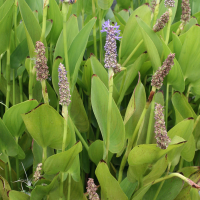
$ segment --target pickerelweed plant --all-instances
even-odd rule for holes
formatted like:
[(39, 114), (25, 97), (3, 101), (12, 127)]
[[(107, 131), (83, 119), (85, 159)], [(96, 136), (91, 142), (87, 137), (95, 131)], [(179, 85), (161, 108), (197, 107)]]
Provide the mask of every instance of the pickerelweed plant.
[(135, 200), (139, 199), (146, 200), (178, 200), (182, 199), (195, 200), (199, 199), (200, 161), (200, 71), (199, 67), (200, 59), (200, 2), (193, 0), (133, 0), (129, 1), (121, 0), (86, 0), (34, 0), (34, 2), (26, 0), (0, 0), (0, 7), (0, 92), (1, 103), (0, 108), (0, 177), (1, 181), (0, 190), (0, 199), (21, 200), (80, 200), (86, 199)]

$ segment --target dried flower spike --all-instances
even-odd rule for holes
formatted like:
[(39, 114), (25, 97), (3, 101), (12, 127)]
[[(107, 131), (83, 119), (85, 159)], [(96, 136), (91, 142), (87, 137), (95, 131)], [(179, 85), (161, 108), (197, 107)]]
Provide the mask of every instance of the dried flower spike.
[(117, 22), (114, 26), (110, 25), (110, 21), (108, 20), (103, 24), (101, 32), (107, 32), (106, 41), (106, 43), (104, 47), (105, 51), (106, 51), (105, 56), (105, 61), (104, 59), (105, 64), (105, 68), (116, 68), (117, 66), (117, 51), (116, 40), (118, 40), (122, 37), (119, 37), (120, 32), (119, 27), (118, 25), (117, 27)]
[(156, 32), (157, 32), (163, 29), (169, 20), (169, 13), (167, 10), (157, 21), (153, 28), (153, 31)]
[(175, 53), (172, 54), (170, 53), (165, 61), (164, 61), (162, 66), (158, 68), (158, 69), (152, 77), (151, 85), (155, 87), (159, 90), (162, 87), (164, 78), (169, 72), (170, 71), (172, 66), (174, 65), (174, 61), (173, 60), (175, 57)]
[(39, 41), (37, 41), (36, 43), (35, 50), (36, 54), (37, 52), (36, 60), (36, 64), (35, 66), (37, 74), (36, 73), (36, 78), (39, 82), (40, 81), (48, 79), (49, 72), (48, 69), (47, 62), (47, 58), (45, 56), (45, 48), (43, 43)]
[(99, 196), (96, 192), (98, 188), (94, 183), (94, 180), (91, 178), (89, 178), (87, 183), (88, 187), (86, 187), (88, 195), (89, 195), (89, 200), (100, 200)]
[(156, 5), (156, 0), (152, 0), (151, 3), (151, 9), (153, 13), (154, 13)]
[(169, 7), (175, 7), (175, 1), (173, 0), (165, 0), (165, 1), (164, 3), (165, 7), (171, 8)]
[(37, 166), (36, 170), (33, 176), (34, 177), (34, 181), (35, 181), (39, 180), (41, 176), (42, 164), (43, 163), (39, 163)]
[(155, 103), (156, 104), (155, 109), (155, 120), (154, 131), (156, 135), (155, 136), (155, 137), (157, 141), (157, 146), (161, 148), (161, 149), (165, 149), (169, 146), (168, 145), (171, 141), (167, 134), (166, 128), (165, 125), (163, 110), (163, 106), (161, 104)]
[(191, 13), (191, 10), (189, 0), (182, 0), (182, 2), (181, 6), (182, 10), (181, 20), (184, 24), (185, 23), (189, 22)]
[(67, 77), (66, 78), (67, 73), (65, 68), (63, 64), (60, 63), (58, 70), (59, 84), (58, 82), (59, 87), (59, 91), (60, 99), (59, 104), (63, 105), (67, 105), (67, 106), (69, 105), (71, 101), (70, 99), (71, 95), (70, 94), (69, 83)]

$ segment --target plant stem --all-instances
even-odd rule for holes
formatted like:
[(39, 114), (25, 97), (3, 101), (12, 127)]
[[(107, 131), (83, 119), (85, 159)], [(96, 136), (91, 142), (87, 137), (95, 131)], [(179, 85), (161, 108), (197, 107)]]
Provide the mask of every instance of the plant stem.
[(10, 181), (11, 189), (13, 189), (12, 175), (12, 170), (9, 158), (8, 156), (8, 165), (9, 171)]
[(190, 90), (192, 86), (193, 85), (189, 84), (186, 95), (188, 101), (189, 98)]
[(20, 96), (20, 102), (23, 102), (23, 79), (22, 81), (23, 73), (22, 75), (18, 76), (19, 82)]
[(102, 18), (102, 12), (100, 7), (98, 7), (99, 15), (99, 30), (100, 42), (99, 46), (100, 45), (99, 49), (100, 51), (100, 63), (102, 63), (103, 52), (102, 45), (102, 39), (101, 35), (102, 23), (101, 24)]
[(131, 9), (134, 10), (133, 0), (131, 0)]
[(88, 98), (88, 116), (89, 124), (89, 128), (87, 134), (87, 138), (88, 140), (90, 136), (90, 132), (91, 120), (91, 94)]
[(42, 88), (42, 93), (44, 101), (44, 103), (48, 104), (49, 106), (49, 101), (47, 89), (46, 84), (46, 80), (42, 80), (41, 82)]
[(47, 147), (44, 147), (43, 150), (42, 162), (42, 166), (44, 166), (44, 163), (47, 158)]
[(157, 0), (156, 2), (155, 11), (154, 9), (154, 14), (153, 27), (156, 23), (157, 18), (159, 11), (159, 6), (160, 0)]
[(29, 71), (30, 72), (29, 77), (29, 99), (33, 99), (33, 89), (34, 85), (33, 87), (34, 83), (34, 76), (36, 71), (35, 67), (32, 67), (32, 62), (30, 62)]
[(5, 179), (9, 182), (8, 167), (8, 166), (5, 162)]
[(81, 134), (76, 127), (73, 122), (72, 122), (76, 133), (78, 137), (82, 143), (85, 148), (86, 148), (87, 152), (89, 151), (89, 147), (84, 139)]
[(64, 128), (63, 137), (62, 148), (62, 152), (64, 152), (66, 147), (67, 132), (68, 120), (68, 109), (67, 105), (64, 105), (62, 108), (62, 115), (64, 118), (66, 123), (64, 123)]
[(112, 102), (113, 85), (113, 76), (114, 74), (113, 69), (111, 66), (108, 70), (108, 76), (109, 80), (108, 81), (109, 85), (109, 89), (108, 104), (107, 119), (107, 132), (106, 139), (105, 143), (106, 149), (105, 148), (106, 151), (104, 155), (105, 156), (104, 158), (107, 163), (108, 161), (108, 155), (110, 140), (110, 132), (111, 118)]
[(148, 106), (148, 101), (146, 104), (146, 107), (144, 108), (139, 120), (132, 136), (132, 138), (128, 140), (128, 147), (127, 145), (126, 151), (122, 159), (119, 171), (118, 182), (120, 183), (122, 180), (123, 170), (125, 166), (128, 156), (131, 150), (137, 135), (139, 129), (142, 122), (144, 118), (149, 105)]
[(68, 3), (63, 3), (62, 6), (63, 22), (63, 37), (64, 49), (65, 65), (66, 68), (68, 81), (70, 86), (71, 86), (70, 72), (69, 68), (68, 53), (67, 39), (66, 35), (67, 37), (67, 29), (66, 24), (67, 20), (68, 6), (69, 6)]
[(154, 115), (155, 100), (153, 96), (153, 98), (151, 104), (150, 118), (149, 119), (148, 127), (146, 139), (146, 144), (150, 144), (150, 140), (151, 138), (150, 135), (151, 137), (152, 123)]
[(12, 72), (13, 70), (13, 105), (15, 105), (15, 70), (13, 68)]
[(59, 193), (59, 197), (60, 195), (59, 200), (63, 200), (63, 187), (64, 173), (62, 172), (60, 172), (60, 180)]
[(17, 8), (18, 0), (15, 0), (14, 7), (14, 12), (13, 17), (14, 17), (13, 21), (14, 25), (14, 35), (15, 49), (17, 46), (17, 34), (16, 30), (17, 26)]
[(179, 170), (181, 170), (183, 167), (184, 160), (181, 156), (180, 159), (179, 166)]
[[(94, 48), (94, 53), (97, 59), (98, 59), (97, 51), (97, 47), (96, 34), (96, 21), (93, 27), (93, 34)], [(95, 0), (92, 0), (92, 9), (93, 17), (95, 17), (95, 9), (96, 11), (95, 4)]]
[(43, 5), (43, 18), (42, 29), (40, 41), (43, 43), (44, 43), (46, 28), (46, 24), (47, 10), (49, 2), (49, 0), (43, 0), (44, 4)]
[(169, 95), (169, 85), (167, 82), (166, 93), (166, 100), (165, 105), (166, 103), (165, 108), (165, 122), (166, 128), (167, 130), (168, 120), (168, 109)]
[(169, 20), (167, 24), (167, 29), (165, 43), (167, 45), (169, 41), (170, 30), (171, 26), (172, 13), (172, 9), (170, 7), (168, 11), (169, 11)]
[(71, 188), (71, 175), (69, 173), (68, 186), (68, 193), (67, 200), (70, 200)]
[[(18, 181), (20, 177), (19, 176), (19, 162), (18, 155), (15, 157), (16, 161), (16, 169), (17, 179)], [(17, 186), (19, 190), (20, 188), (20, 182), (17, 182)], [(18, 137), (16, 137), (16, 141), (15, 139), (17, 146), (18, 144)]]
[(10, 47), (8, 47), (7, 52), (7, 60), (6, 69), (6, 73), (7, 87), (6, 102), (6, 111), (9, 107), (10, 95)]
[(127, 58), (122, 65), (122, 67), (125, 67), (128, 62), (132, 57), (138, 49), (143, 42), (143, 39), (142, 39), (133, 50)]

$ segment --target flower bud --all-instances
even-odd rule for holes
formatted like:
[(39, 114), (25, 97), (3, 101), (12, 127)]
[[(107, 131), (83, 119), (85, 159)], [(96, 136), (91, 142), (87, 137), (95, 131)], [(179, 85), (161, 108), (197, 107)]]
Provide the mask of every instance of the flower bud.
[(189, 22), (191, 13), (191, 10), (189, 0), (182, 0), (182, 2), (181, 6), (182, 10), (181, 20), (184, 24), (185, 23)]
[(153, 28), (153, 31), (156, 32), (157, 32), (163, 29), (169, 20), (169, 13), (167, 10), (157, 21)]

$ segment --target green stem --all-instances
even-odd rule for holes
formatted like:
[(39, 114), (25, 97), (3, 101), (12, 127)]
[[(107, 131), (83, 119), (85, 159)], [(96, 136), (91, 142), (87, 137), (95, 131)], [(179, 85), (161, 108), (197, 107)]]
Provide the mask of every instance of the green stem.
[(142, 122), (144, 118), (149, 105), (147, 101), (146, 106), (145, 108), (144, 108), (139, 120), (133, 134), (131, 139), (128, 140), (128, 145), (126, 149), (126, 151), (122, 159), (119, 171), (118, 182), (120, 183), (122, 180), (123, 171), (127, 160), (129, 154), (131, 150), (137, 135), (139, 129)]
[(5, 178), (8, 182), (9, 184), (9, 179), (8, 170), (8, 166), (5, 162)]
[(33, 99), (33, 92), (34, 82), (34, 78), (36, 71), (35, 67), (32, 67), (32, 62), (30, 62), (29, 71), (30, 71), (29, 78), (29, 99)]
[(44, 147), (43, 150), (42, 162), (42, 166), (44, 166), (44, 163), (47, 158), (47, 147)]
[(22, 81), (23, 74), (19, 76), (18, 77), (19, 82), (20, 96), (20, 102), (23, 102), (23, 79)]
[(7, 52), (7, 60), (6, 69), (6, 73), (7, 87), (6, 102), (6, 111), (9, 107), (10, 95), (10, 47), (8, 47)]
[(69, 7), (68, 3), (63, 3), (62, 6), (63, 22), (63, 35), (64, 51), (65, 63), (66, 71), (68, 72), (67, 75), (68, 81), (70, 86), (71, 86), (70, 81), (71, 83), (70, 75), (69, 64), (68, 57), (68, 53), (67, 38), (67, 29), (66, 25), (67, 21), (68, 5)]
[(3, 54), (1, 54), (0, 57), (0, 85), (1, 83), (1, 75), (2, 67), (1, 62)]
[(181, 30), (182, 31), (184, 27), (184, 23), (181, 23), (178, 28), (176, 32), (176, 34), (177, 36), (181, 34)]
[(108, 104), (107, 119), (107, 131), (105, 144), (106, 148), (106, 151), (104, 157), (105, 155), (105, 161), (108, 162), (108, 155), (110, 140), (110, 132), (111, 118), (112, 102), (113, 86), (113, 74), (114, 76), (113, 68), (110, 67), (108, 70), (109, 86), (109, 91)]
[(53, 61), (53, 43), (51, 41), (50, 46), (50, 50), (49, 55), (51, 67), (52, 69)]
[(134, 10), (133, 0), (131, 0), (131, 9)]
[(14, 35), (15, 49), (17, 46), (17, 30), (16, 32), (17, 26), (17, 3), (18, 5), (17, 1), (19, 0), (15, 0), (14, 7), (14, 15), (13, 13), (14, 19), (12, 20), (14, 20), (13, 24), (14, 22)]
[(8, 156), (8, 163), (9, 173), (10, 181), (11, 189), (13, 189), (12, 175), (12, 170), (9, 158)]
[(47, 89), (46, 84), (46, 80), (42, 80), (41, 82), (42, 88), (42, 93), (44, 101), (44, 103), (48, 104), (49, 106), (49, 101)]
[(156, 200), (159, 194), (161, 189), (162, 189), (163, 183), (164, 185), (165, 180), (163, 180), (159, 186), (158, 190), (157, 190), (155, 195), (153, 199), (154, 200)]
[(47, 10), (49, 2), (49, 0), (44, 0), (43, 9), (43, 18), (42, 29), (40, 41), (43, 43), (44, 43), (46, 28), (46, 24)]
[(154, 14), (153, 27), (156, 23), (157, 18), (159, 11), (159, 6), (160, 0), (157, 0), (156, 2), (155, 11), (154, 9)]
[(96, 133), (96, 140), (100, 139), (99, 138), (100, 130), (98, 126)]
[(101, 35), (102, 23), (101, 24), (102, 18), (102, 12), (100, 7), (98, 5), (99, 17), (99, 29), (100, 43), (100, 48), (99, 46), (100, 54), (100, 64), (102, 62), (103, 52), (102, 39)]
[(169, 85), (167, 82), (166, 91), (166, 96), (165, 109), (165, 124), (167, 130), (168, 120), (168, 109), (169, 95)]
[(192, 86), (190, 83), (187, 90), (186, 98), (187, 96), (187, 101), (189, 98), (190, 90)]
[(68, 193), (67, 200), (70, 200), (71, 188), (71, 175), (69, 173), (68, 186)]
[[(82, 14), (81, 12), (82, 16), (82, 29), (84, 26), (84, 10), (82, 5)], [(83, 1), (82, 0), (82, 2), (83, 2)]]
[(13, 105), (15, 105), (15, 98), (16, 100), (15, 95), (15, 70), (13, 68)]
[(88, 116), (89, 124), (89, 128), (87, 134), (87, 138), (88, 140), (90, 136), (90, 132), (91, 120), (91, 96), (89, 96), (88, 99)]
[[(19, 160), (18, 155), (15, 157), (16, 161), (16, 169), (17, 179), (18, 181), (20, 177), (19, 176)], [(17, 182), (17, 186), (19, 190), (20, 188), (20, 182)], [(16, 141), (15, 139), (17, 146), (18, 144), (18, 137), (16, 137)]]
[(149, 119), (148, 127), (146, 139), (146, 144), (150, 144), (151, 134), (152, 127), (153, 123), (152, 122), (154, 117), (154, 113), (155, 101), (154, 96), (151, 103), (151, 104), (150, 118)]
[(143, 42), (143, 39), (142, 39), (133, 50), (127, 58), (122, 65), (122, 67), (125, 67), (126, 65), (135, 53)]
[(60, 180), (59, 193), (59, 200), (63, 200), (63, 185), (64, 177), (64, 173), (61, 172), (60, 175)]
[[(96, 34), (96, 21), (93, 27), (93, 34), (94, 48), (94, 53), (97, 59), (98, 59), (97, 51), (97, 47)], [(95, 7), (95, 0), (92, 0), (92, 9), (93, 17), (97, 17), (95, 15), (96, 8)]]
[(169, 20), (167, 24), (167, 30), (166, 35), (165, 44), (167, 45), (169, 41), (170, 30), (171, 24), (172, 14), (172, 10), (173, 9), (169, 8)]
[(179, 169), (180, 171), (183, 167), (184, 160), (181, 156), (179, 164)]
[(62, 152), (64, 152), (66, 147), (67, 132), (68, 120), (68, 109), (67, 105), (64, 105), (62, 108), (62, 115), (64, 118), (66, 123), (64, 123), (64, 128), (63, 137), (62, 148)]
[[(73, 124), (74, 125), (75, 131), (82, 144), (81, 141), (84, 147), (86, 148), (87, 152), (89, 151), (89, 147), (83, 137), (82, 137), (81, 133), (78, 130), (75, 125)], [(73, 123), (73, 122), (72, 122)]]

